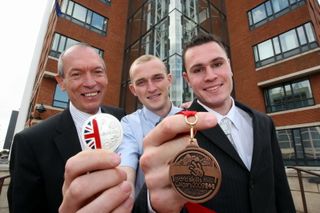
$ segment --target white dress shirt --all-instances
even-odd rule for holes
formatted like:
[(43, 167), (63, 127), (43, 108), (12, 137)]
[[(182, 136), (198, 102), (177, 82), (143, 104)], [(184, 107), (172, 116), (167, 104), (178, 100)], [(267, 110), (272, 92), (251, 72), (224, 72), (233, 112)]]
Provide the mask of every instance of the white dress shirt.
[(222, 115), (208, 107), (202, 103), (198, 99), (198, 103), (204, 107), (208, 112), (212, 113), (216, 116), (218, 123), (224, 118), (226, 117), (231, 120), (231, 136), (233, 140), (235, 148), (246, 167), (250, 170), (251, 166), (253, 149), (253, 133), (252, 118), (243, 110), (236, 106), (232, 97), (232, 107), (226, 115)]
[[(72, 118), (76, 127), (78, 136), (82, 150), (84, 150), (86, 149), (86, 145), (84, 143), (82, 139), (82, 129), (85, 122), (92, 114), (90, 114), (83, 112), (79, 110), (70, 102), (70, 106), (69, 107)], [(99, 108), (99, 111), (95, 114), (102, 113), (101, 108)]]

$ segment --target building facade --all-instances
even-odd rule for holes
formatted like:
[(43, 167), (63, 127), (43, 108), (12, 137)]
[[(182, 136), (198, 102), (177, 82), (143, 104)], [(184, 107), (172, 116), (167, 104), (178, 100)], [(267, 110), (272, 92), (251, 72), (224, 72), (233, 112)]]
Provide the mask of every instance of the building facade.
[(236, 98), (240, 101), (251, 106), (259, 111), (265, 112), (271, 116), (276, 126), (278, 139), (286, 165), (300, 165), (309, 166), (320, 165), (320, 51), (319, 47), (320, 35), (320, 16), (319, 5), (316, 0), (269, 0), (237, 1), (227, 0), (226, 5), (233, 72), (234, 72), (235, 92)]
[(106, 62), (109, 82), (105, 104), (121, 106), (129, 113), (142, 106), (129, 90), (129, 67), (136, 58), (143, 54), (156, 55), (166, 63), (174, 79), (169, 95), (176, 105), (193, 99), (193, 93), (182, 77), (182, 51), (184, 44), (190, 40), (192, 36), (202, 33), (210, 33), (224, 44), (230, 56), (234, 77), (234, 94), (235, 98), (259, 111), (269, 114), (273, 119), (277, 129), (277, 134), (286, 165), (320, 166), (320, 71), (320, 18), (319, 5), (316, 0), (254, 0), (250, 1), (240, 0), (135, 0), (64, 0), (60, 2), (61, 14), (53, 9), (42, 53), (30, 108), (30, 118), (27, 125), (33, 125), (67, 107), (69, 97), (58, 87), (54, 77), (57, 72), (57, 59), (61, 52), (74, 43), (85, 42), (93, 46)]
[(125, 40), (127, 19), (128, 0), (119, 0), (115, 1), (105, 0), (64, 0), (59, 2), (59, 6), (53, 8), (49, 21), (47, 34), (46, 34), (42, 52), (39, 64), (31, 101), (30, 106), (29, 120), (27, 121), (27, 125), (33, 125), (48, 117), (61, 111), (67, 107), (68, 103), (68, 95), (60, 89), (54, 77), (57, 73), (57, 64), (58, 58), (63, 51), (75, 43), (84, 42), (93, 46), (102, 57), (106, 63), (109, 83), (107, 88), (109, 92), (105, 98), (104, 104), (118, 106), (119, 102), (121, 77), (125, 44)]
[(141, 106), (139, 102), (131, 93), (128, 86), (129, 80), (128, 71), (131, 64), (138, 56), (145, 54), (151, 54), (160, 58), (166, 63), (169, 70), (173, 77), (173, 83), (171, 87), (170, 94), (171, 99), (175, 105), (180, 105), (184, 102), (189, 101), (193, 99), (193, 93), (184, 80), (182, 76), (182, 49), (185, 43), (189, 41), (193, 36), (202, 33), (211, 33), (225, 45), (228, 50), (229, 46), (224, 1), (220, 0), (146, 0), (142, 1), (130, 1), (128, 17), (128, 23), (124, 66), (122, 78), (121, 99), (120, 105), (130, 112)]

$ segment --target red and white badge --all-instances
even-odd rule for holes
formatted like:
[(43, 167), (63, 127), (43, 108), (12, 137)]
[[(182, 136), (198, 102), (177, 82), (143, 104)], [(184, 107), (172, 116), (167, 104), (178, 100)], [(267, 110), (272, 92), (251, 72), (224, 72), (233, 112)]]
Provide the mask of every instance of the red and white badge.
[(82, 129), (82, 140), (88, 149), (104, 149), (108, 150), (115, 151), (122, 141), (123, 136), (123, 132), (121, 124), (117, 118), (109, 114), (105, 113), (101, 113), (90, 117), (86, 120)]

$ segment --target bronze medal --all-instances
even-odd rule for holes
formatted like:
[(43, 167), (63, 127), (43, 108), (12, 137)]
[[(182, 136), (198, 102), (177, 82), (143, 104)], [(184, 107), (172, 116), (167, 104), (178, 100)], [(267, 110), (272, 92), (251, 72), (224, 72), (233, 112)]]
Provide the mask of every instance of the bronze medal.
[(183, 150), (176, 155), (170, 164), (169, 172), (171, 183), (176, 192), (184, 198), (190, 202), (197, 203), (201, 203), (205, 202), (209, 200), (215, 196), (219, 190), (221, 183), (221, 171), (218, 163), (214, 157), (207, 151), (201, 148), (195, 144), (196, 140), (194, 137), (194, 132), (193, 127), (196, 123), (198, 119), (194, 112), (193, 116), (195, 116), (195, 121), (191, 123), (188, 119), (188, 116), (185, 115), (185, 120), (190, 126), (190, 144)]

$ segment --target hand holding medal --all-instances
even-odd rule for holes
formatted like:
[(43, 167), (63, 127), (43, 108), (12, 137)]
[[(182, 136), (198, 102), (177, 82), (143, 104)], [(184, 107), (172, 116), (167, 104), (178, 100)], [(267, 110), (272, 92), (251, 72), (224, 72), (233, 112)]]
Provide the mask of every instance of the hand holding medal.
[(190, 144), (183, 150), (178, 153), (171, 162), (170, 165), (169, 172), (171, 183), (176, 192), (184, 198), (189, 201), (195, 203), (201, 203), (205, 202), (209, 200), (216, 195), (219, 190), (221, 183), (221, 171), (218, 163), (214, 157), (207, 151), (199, 147), (196, 142), (195, 135), (195, 131), (194, 127), (198, 121), (198, 117), (195, 111), (183, 111), (179, 114), (183, 114), (185, 117), (185, 121), (190, 127)]

